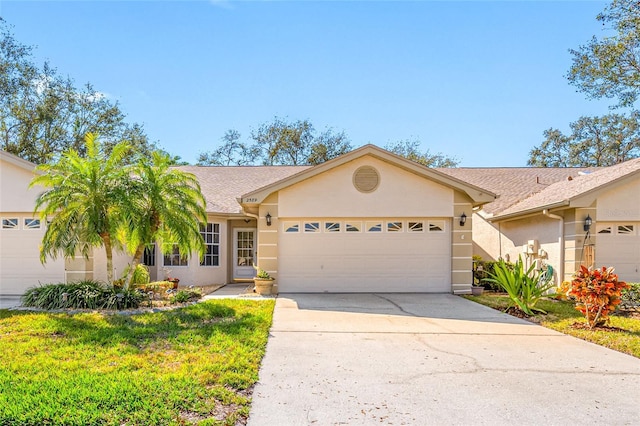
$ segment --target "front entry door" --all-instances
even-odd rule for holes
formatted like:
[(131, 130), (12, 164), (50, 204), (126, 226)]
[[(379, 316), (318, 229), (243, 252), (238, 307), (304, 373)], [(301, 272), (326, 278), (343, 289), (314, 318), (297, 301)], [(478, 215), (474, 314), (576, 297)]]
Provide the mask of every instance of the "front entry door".
[(234, 231), (234, 266), (233, 279), (252, 279), (257, 272), (253, 266), (256, 262), (255, 258), (256, 236), (256, 228), (236, 228)]

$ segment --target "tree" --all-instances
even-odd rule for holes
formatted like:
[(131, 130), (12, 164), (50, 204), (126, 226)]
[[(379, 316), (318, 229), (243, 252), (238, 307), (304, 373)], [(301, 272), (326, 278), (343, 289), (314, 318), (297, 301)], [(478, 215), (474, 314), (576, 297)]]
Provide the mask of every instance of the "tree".
[(549, 129), (544, 132), (545, 140), (540, 146), (531, 150), (528, 164), (532, 166), (545, 167), (561, 167), (574, 166), (579, 167), (608, 166), (620, 163), (640, 156), (640, 113), (634, 112), (628, 116), (617, 114), (610, 114), (600, 117), (582, 117), (569, 125), (573, 131), (569, 137), (556, 129)]
[(187, 255), (195, 252), (202, 256), (205, 250), (205, 245), (200, 230), (200, 225), (207, 223), (206, 203), (197, 178), (192, 174), (170, 167), (172, 163), (170, 156), (160, 152), (154, 152), (150, 159), (142, 158), (133, 169), (132, 191), (130, 192), (132, 209), (128, 216), (130, 220), (119, 232), (121, 242), (126, 246), (128, 251), (133, 255), (131, 267), (125, 281), (125, 289), (129, 286), (136, 267), (146, 247), (155, 242), (159, 243), (162, 253), (171, 253), (176, 245), (181, 253)]
[(37, 164), (47, 163), (66, 150), (73, 149), (81, 155), (85, 154), (84, 136), (88, 133), (96, 133), (101, 135), (103, 147), (107, 153), (120, 141), (127, 140), (138, 149), (134, 151), (146, 156), (156, 149), (156, 145), (148, 140), (141, 125), (126, 123), (124, 114), (116, 103), (112, 102), (89, 83), (78, 89), (70, 78), (62, 78), (46, 61), (41, 68), (32, 62), (32, 48), (24, 45), (15, 40), (5, 21), (0, 18), (0, 148)]
[(420, 140), (403, 140), (397, 142), (394, 144), (387, 144), (384, 148), (389, 151), (413, 161), (428, 167), (456, 167), (459, 162), (456, 158), (448, 157), (441, 153), (431, 154), (428, 148), (425, 152), (420, 152)]
[(614, 0), (596, 19), (602, 23), (606, 30), (616, 33), (599, 39), (594, 36), (586, 45), (580, 46), (578, 50), (569, 50), (573, 57), (573, 62), (567, 77), (572, 84), (592, 98), (617, 98), (619, 107), (631, 107), (636, 101), (640, 93), (640, 5), (637, 0)]
[(353, 150), (349, 140), (344, 132), (337, 133), (330, 128), (317, 135), (313, 126), (309, 120), (299, 120), (292, 122), (276, 117), (272, 122), (263, 124), (251, 132), (251, 144), (240, 142), (240, 132), (233, 130), (228, 130), (222, 138), (223, 145), (212, 151), (200, 153), (198, 159), (198, 165), (253, 165), (257, 164), (270, 165), (316, 165)]
[(129, 201), (128, 183), (130, 169), (123, 163), (131, 147), (125, 142), (116, 144), (108, 156), (104, 151), (95, 134), (87, 134), (85, 139), (86, 147), (86, 157), (82, 157), (75, 149), (67, 150), (55, 163), (39, 165), (36, 170), (41, 173), (32, 180), (30, 187), (38, 185), (48, 188), (37, 197), (35, 211), (41, 210), (40, 217), (43, 222), (51, 219), (43, 238), (40, 254), (41, 260), (44, 264), (48, 255), (55, 260), (60, 253), (65, 257), (72, 257), (80, 253), (88, 259), (91, 247), (104, 247), (107, 261), (107, 280), (113, 282), (113, 249), (121, 247), (115, 237), (119, 227), (126, 219)]
[(211, 166), (232, 166), (230, 165), (240, 166), (253, 164), (259, 154), (256, 148), (240, 142), (240, 134), (237, 130), (229, 129), (222, 138), (223, 145), (210, 152), (199, 153), (197, 164)]
[(259, 150), (264, 165), (303, 165), (308, 164), (309, 157), (314, 140), (314, 130), (312, 125), (308, 120), (298, 121), (290, 123), (276, 117), (272, 123), (265, 123), (252, 132), (251, 136)]
[(312, 165), (317, 165), (344, 154), (352, 150), (352, 147), (348, 138), (344, 132), (334, 133), (330, 128), (317, 137), (311, 147), (308, 157), (308, 163)]
[(536, 167), (569, 167), (572, 160), (571, 151), (571, 138), (563, 134), (560, 130), (551, 128), (543, 132), (545, 139), (539, 147), (535, 147), (530, 152), (530, 157), (528, 161), (528, 165)]

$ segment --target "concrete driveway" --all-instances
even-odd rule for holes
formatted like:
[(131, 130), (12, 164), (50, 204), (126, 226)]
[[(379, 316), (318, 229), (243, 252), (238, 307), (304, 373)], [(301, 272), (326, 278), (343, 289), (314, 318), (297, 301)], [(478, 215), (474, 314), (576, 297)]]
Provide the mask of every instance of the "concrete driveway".
[(5, 309), (20, 306), (21, 303), (20, 296), (14, 296), (0, 295), (0, 309)]
[(543, 425), (594, 424), (631, 425), (640, 422), (640, 359), (609, 350), (529, 323), (452, 295), (402, 294), (285, 294), (277, 299), (273, 325), (258, 383), (255, 387), (249, 425), (432, 425), (454, 424), (467, 425), (528, 424)]

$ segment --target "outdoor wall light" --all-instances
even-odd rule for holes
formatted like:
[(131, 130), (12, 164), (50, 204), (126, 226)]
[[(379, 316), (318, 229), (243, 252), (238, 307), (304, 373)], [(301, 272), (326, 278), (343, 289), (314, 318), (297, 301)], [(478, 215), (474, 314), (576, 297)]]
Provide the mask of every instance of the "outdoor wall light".
[(267, 226), (271, 226), (272, 222), (272, 218), (270, 214), (271, 213), (267, 213), (265, 217)]
[(460, 226), (464, 226), (466, 222), (467, 217), (464, 211), (460, 217)]
[(589, 232), (590, 228), (592, 224), (592, 219), (589, 214), (585, 219), (584, 224), (584, 230), (585, 232)]

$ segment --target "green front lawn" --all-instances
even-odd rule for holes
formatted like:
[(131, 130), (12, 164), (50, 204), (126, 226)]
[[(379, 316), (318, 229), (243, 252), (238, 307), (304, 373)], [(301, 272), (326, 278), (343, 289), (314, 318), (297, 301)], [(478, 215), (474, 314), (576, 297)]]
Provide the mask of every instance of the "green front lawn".
[(0, 310), (0, 425), (77, 425), (100, 424), (114, 425), (213, 424), (237, 424), (248, 417), (251, 388), (258, 378), (259, 364), (264, 354), (274, 306), (274, 301), (222, 300), (201, 303), (176, 310), (136, 315), (120, 315), (93, 313), (71, 315)]
[[(586, 321), (580, 312), (576, 310), (571, 302), (551, 300), (541, 300), (535, 307), (545, 310), (547, 314), (539, 314), (529, 319), (548, 328), (592, 342), (640, 358), (640, 318), (625, 317), (615, 314), (611, 316), (608, 326), (616, 329), (601, 329), (591, 330), (575, 327), (576, 323), (586, 325)], [(503, 311), (510, 305), (510, 299), (504, 295), (486, 293), (481, 296), (464, 296), (470, 300)]]

